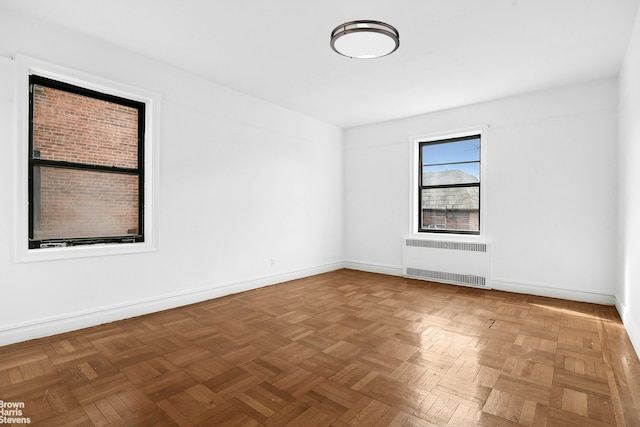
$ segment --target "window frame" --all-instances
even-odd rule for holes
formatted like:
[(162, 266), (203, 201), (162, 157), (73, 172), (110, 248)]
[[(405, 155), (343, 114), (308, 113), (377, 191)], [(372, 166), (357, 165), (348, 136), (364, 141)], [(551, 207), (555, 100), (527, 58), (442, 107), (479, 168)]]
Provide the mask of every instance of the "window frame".
[[(15, 224), (13, 237), (16, 262), (27, 262), (151, 252), (158, 250), (158, 219), (159, 187), (158, 182), (159, 170), (159, 124), (161, 96), (157, 93), (21, 55), (15, 55), (15, 131), (16, 185), (14, 189), (15, 212), (14, 219)], [(74, 86), (90, 92), (96, 92), (108, 97), (120, 98), (144, 104), (144, 113), (142, 117), (144, 132), (142, 140), (139, 144), (142, 154), (137, 160), (144, 165), (139, 182), (143, 187), (143, 193), (139, 195), (140, 201), (138, 209), (142, 209), (142, 227), (137, 232), (145, 237), (136, 241), (115, 242), (107, 238), (63, 246), (31, 248), (29, 242), (31, 228), (30, 221), (30, 174), (31, 141), (30, 90), (31, 76), (55, 81), (63, 85)]]
[[(410, 194), (409, 225), (409, 234), (412, 238), (454, 241), (483, 241), (487, 235), (486, 218), (486, 202), (487, 188), (485, 176), (487, 161), (486, 162), (487, 131), (490, 125), (484, 124), (455, 130), (414, 136), (410, 137), (410, 159), (411, 163)], [(424, 143), (433, 143), (467, 139), (471, 137), (479, 137), (481, 141), (480, 148), (480, 166), (478, 212), (479, 231), (435, 229), (421, 229), (421, 219), (422, 211), (421, 207), (422, 175), (422, 154), (420, 148)], [(465, 183), (460, 186), (467, 186)]]
[[(30, 73), (29, 80), (29, 173), (29, 249), (37, 249), (95, 244), (112, 243), (124, 244), (138, 242), (144, 242), (144, 148), (145, 118), (145, 103), (92, 90), (62, 82)], [(34, 85), (50, 88), (77, 95), (85, 96), (94, 99), (137, 109), (137, 164), (135, 168), (120, 167), (59, 160), (43, 159), (34, 150)], [(38, 167), (43, 167), (136, 176), (138, 180), (137, 234), (113, 236), (63, 237), (40, 239), (34, 238), (35, 230), (35, 220), (41, 218), (41, 214), (38, 210), (41, 200), (35, 200), (36, 194), (36, 182), (40, 180)]]
[[(433, 145), (446, 144), (475, 139), (480, 139), (480, 152), (482, 148), (482, 138), (480, 134), (472, 134), (472, 135), (427, 141), (420, 141), (418, 144), (418, 166), (419, 170), (418, 179), (418, 213), (418, 233), (463, 234), (480, 235), (481, 227), (480, 221), (481, 219), (481, 176), (477, 182), (468, 183), (450, 184), (424, 185), (423, 180), (424, 174), (422, 169), (425, 165), (423, 162), (423, 147)], [(434, 189), (473, 188), (472, 187), (478, 188), (478, 230), (466, 230), (444, 229), (432, 228), (434, 229), (425, 228), (421, 226), (423, 213), (422, 205), (423, 197), (423, 190)], [(480, 174), (482, 170), (482, 163), (479, 155), (478, 161)], [(470, 162), (466, 161), (462, 162), (448, 163), (451, 164), (476, 163), (476, 161)]]

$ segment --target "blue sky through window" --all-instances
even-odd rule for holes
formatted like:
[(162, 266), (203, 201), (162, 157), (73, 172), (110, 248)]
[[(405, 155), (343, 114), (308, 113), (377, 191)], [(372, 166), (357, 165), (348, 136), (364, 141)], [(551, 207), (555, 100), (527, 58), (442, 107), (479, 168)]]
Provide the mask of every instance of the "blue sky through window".
[[(423, 173), (430, 172), (435, 172), (451, 170), (459, 170), (465, 173), (474, 176), (479, 182), (480, 176), (480, 136), (474, 138), (451, 142), (428, 144), (422, 146), (422, 167)], [(450, 164), (459, 162), (473, 162), (475, 163)]]

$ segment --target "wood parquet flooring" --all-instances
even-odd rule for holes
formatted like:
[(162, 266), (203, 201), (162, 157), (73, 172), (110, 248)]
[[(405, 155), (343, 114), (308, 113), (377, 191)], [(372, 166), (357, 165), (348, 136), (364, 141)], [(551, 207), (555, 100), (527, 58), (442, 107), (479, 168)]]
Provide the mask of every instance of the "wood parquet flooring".
[(341, 270), (176, 309), (0, 348), (0, 399), (6, 402), (24, 402), (23, 415), (39, 426), (391, 426), (640, 426), (640, 365), (614, 307), (461, 287), (347, 270)]

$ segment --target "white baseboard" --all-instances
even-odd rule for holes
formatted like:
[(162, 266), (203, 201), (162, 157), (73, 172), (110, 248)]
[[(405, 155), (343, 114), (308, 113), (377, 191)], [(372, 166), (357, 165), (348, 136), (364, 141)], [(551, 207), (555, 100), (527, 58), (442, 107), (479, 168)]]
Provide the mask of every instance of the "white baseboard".
[(41, 319), (27, 323), (4, 326), (0, 329), (0, 346), (53, 335), (156, 312), (212, 299), (314, 275), (345, 268), (345, 264), (341, 261), (263, 277), (240, 282), (218, 284), (214, 286), (185, 292), (169, 294), (138, 301), (130, 301), (123, 304), (99, 308), (87, 311), (71, 313), (53, 318)]
[(615, 298), (613, 294), (567, 289), (538, 284), (524, 283), (493, 279), (491, 282), (491, 288), (497, 290), (518, 293), (536, 295), (582, 302), (586, 302), (605, 305), (615, 305)]
[(628, 310), (616, 299), (615, 306), (620, 316), (626, 331), (635, 350), (639, 358), (640, 356), (640, 328), (634, 323), (632, 318)]
[(393, 266), (352, 261), (345, 261), (344, 268), (361, 271), (383, 274), (395, 276), (403, 276), (403, 268), (400, 266)]
[[(0, 328), (0, 346), (53, 335), (173, 308), (293, 280), (344, 268), (395, 276), (403, 276), (403, 267), (351, 261), (336, 262), (244, 281), (218, 284), (214, 286), (190, 291), (165, 295), (87, 311), (71, 313), (53, 318), (41, 319), (27, 323), (8, 325)], [(557, 288), (548, 286), (522, 283), (500, 280), (492, 280), (491, 288), (499, 290), (609, 305), (616, 305), (634, 346), (640, 355), (640, 332), (622, 306), (617, 304), (613, 295)]]
[[(598, 292), (593, 292), (573, 290), (544, 285), (501, 280), (491, 280), (489, 286), (482, 289), (492, 289), (518, 293), (550, 297), (576, 301), (593, 303), (607, 305), (615, 305), (615, 300), (614, 295)], [(403, 276), (404, 272), (402, 266), (393, 266), (378, 264), (353, 261), (345, 261), (344, 268), (362, 271), (398, 276)]]

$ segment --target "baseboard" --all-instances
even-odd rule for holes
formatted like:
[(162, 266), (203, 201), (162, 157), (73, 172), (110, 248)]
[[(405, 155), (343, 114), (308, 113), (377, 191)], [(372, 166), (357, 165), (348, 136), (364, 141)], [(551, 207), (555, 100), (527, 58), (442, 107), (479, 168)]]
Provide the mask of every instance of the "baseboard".
[(395, 276), (403, 276), (403, 268), (398, 266), (393, 266), (352, 261), (344, 261), (344, 268), (361, 271), (383, 274)]
[[(54, 318), (42, 319), (27, 323), (4, 326), (0, 330), (0, 346), (53, 335), (173, 308), (280, 283), (345, 268), (394, 276), (403, 276), (403, 267), (351, 261), (339, 261), (321, 265), (253, 279), (239, 282), (224, 283), (209, 287), (185, 292), (171, 294), (87, 311), (72, 313)], [(500, 280), (491, 280), (491, 288), (499, 290), (609, 305), (616, 305), (636, 351), (640, 354), (640, 332), (624, 309), (616, 301), (613, 295), (603, 293), (579, 291), (539, 285)]]
[(613, 294), (575, 290), (544, 285), (492, 279), (491, 284), (492, 289), (518, 293), (557, 298), (575, 301), (592, 303), (606, 305), (615, 305), (615, 298)]
[[(579, 291), (554, 287), (550, 286), (534, 284), (500, 280), (491, 280), (491, 283), (485, 289), (491, 289), (500, 290), (517, 293), (529, 294), (577, 301), (594, 303), (606, 305), (615, 305), (615, 299), (613, 295), (603, 293)], [(403, 268), (400, 266), (392, 266), (379, 264), (358, 262), (354, 261), (345, 261), (344, 268), (362, 271), (398, 276), (403, 276)]]
[(619, 314), (624, 326), (626, 331), (635, 350), (640, 359), (640, 330), (633, 320), (628, 310), (616, 299), (615, 306)]
[(100, 308), (88, 311), (72, 313), (47, 319), (41, 319), (31, 322), (5, 326), (0, 329), (0, 346), (58, 334), (124, 319), (178, 307), (280, 283), (340, 269), (345, 268), (345, 264), (341, 261), (263, 277), (240, 282), (225, 283), (186, 292), (176, 293)]

